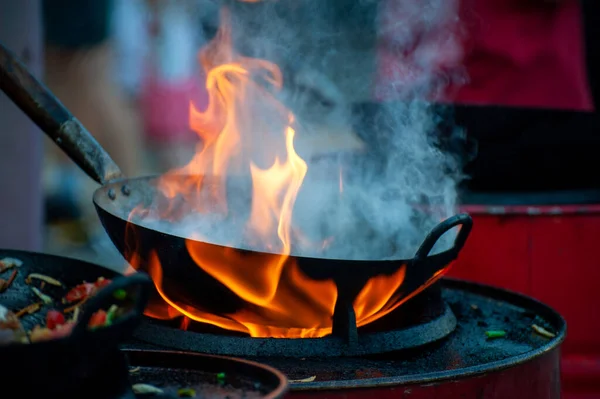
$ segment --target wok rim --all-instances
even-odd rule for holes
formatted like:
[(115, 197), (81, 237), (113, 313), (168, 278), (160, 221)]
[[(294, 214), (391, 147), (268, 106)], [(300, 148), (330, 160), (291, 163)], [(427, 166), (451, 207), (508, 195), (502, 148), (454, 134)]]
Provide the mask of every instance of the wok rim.
[[(225, 250), (232, 249), (258, 255), (269, 256), (282, 256), (282, 254), (228, 246), (207, 241), (200, 241), (186, 237), (154, 229), (144, 225), (132, 222), (127, 218), (112, 212), (103, 205), (103, 201), (111, 201), (116, 202), (123, 198), (129, 198), (129, 195), (124, 194), (127, 190), (125, 186), (130, 187), (132, 182), (144, 184), (153, 189), (154, 189), (148, 182), (163, 176), (157, 174), (130, 178), (120, 179), (112, 181), (96, 189), (93, 194), (93, 202), (96, 208), (100, 220), (106, 233), (112, 238), (113, 234), (104, 227), (105, 214), (120, 220), (126, 224), (131, 224), (137, 229), (142, 229), (157, 235), (162, 235), (178, 239), (212, 246), (221, 250)], [(373, 263), (382, 264), (388, 264), (407, 263), (417, 259), (416, 254), (410, 258), (361, 259), (347, 259), (323, 257), (315, 257), (296, 255), (292, 254), (287, 255), (292, 259), (312, 261), (320, 260), (345, 266), (349, 263), (366, 266)], [(454, 243), (449, 249), (432, 254), (428, 254), (425, 259), (448, 258), (455, 259), (460, 251), (456, 251)], [(427, 236), (426, 232), (421, 242), (423, 243)], [(188, 174), (180, 174), (180, 176), (191, 176)], [(455, 215), (461, 214), (458, 211)], [(115, 198), (111, 199), (112, 194)], [(443, 223), (443, 221), (436, 225)]]

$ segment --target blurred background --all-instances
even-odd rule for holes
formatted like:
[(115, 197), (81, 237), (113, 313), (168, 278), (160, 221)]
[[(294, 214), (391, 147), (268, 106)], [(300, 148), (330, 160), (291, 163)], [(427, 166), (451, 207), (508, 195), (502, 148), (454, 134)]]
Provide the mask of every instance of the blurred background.
[[(310, 46), (286, 47), (287, 53), (296, 52), (297, 65), (281, 65), (285, 72), (299, 77), (304, 63), (328, 62), (336, 68), (312, 68), (324, 73), (309, 75), (315, 100), (329, 106), (337, 101), (351, 104), (356, 133), (374, 149), (386, 142), (369, 133), (377, 122), (380, 103), (400, 100), (396, 94), (381, 97), (377, 91), (399, 75), (413, 73), (423, 61), (440, 69), (438, 82), (446, 91), (434, 99), (440, 118), (439, 133), (442, 150), (453, 153), (466, 176), (460, 188), (462, 206), (519, 205), (551, 206), (600, 204), (600, 183), (594, 162), (600, 148), (596, 107), (598, 87), (597, 2), (570, 0), (516, 2), (511, 0), (434, 2), (439, 8), (433, 20), (420, 19), (415, 0), (342, 0), (320, 4), (319, 25), (328, 29), (321, 41), (312, 41), (307, 24), (314, 23), (314, 1), (304, 0), (293, 3), (281, 1), (277, 14), (305, 36)], [(16, 51), (107, 150), (128, 176), (161, 173), (187, 163), (194, 152), (197, 138), (187, 125), (190, 100), (201, 110), (208, 103), (198, 54), (218, 29), (218, 12), (223, 0), (25, 0), (19, 2), (1, 2), (1, 39)], [(0, 98), (6, 106), (4, 120), (15, 124), (4, 130), (6, 155), (0, 159), (6, 166), (3, 178), (12, 186), (4, 200), (5, 224), (21, 226), (2, 234), (6, 246), (32, 248), (87, 259), (119, 269), (124, 263), (99, 225), (91, 200), (96, 185), (39, 132), (4, 98)], [(235, 34), (242, 38), (265, 33), (253, 17), (261, 5), (232, 1), (236, 12), (243, 16)], [(23, 171), (22, 180), (9, 172), (12, 166)], [(27, 131), (27, 135), (11, 136), (8, 130)], [(26, 205), (16, 193), (28, 192)], [(36, 233), (39, 219), (43, 219), (43, 233)], [(39, 212), (34, 202), (40, 197), (43, 203)], [(409, 54), (411, 47), (428, 51)], [(412, 42), (402, 43), (403, 36), (411, 37)]]
[[(305, 42), (280, 34), (286, 54), (288, 66), (278, 62), (293, 83), (310, 81), (310, 94), (327, 108), (336, 101), (351, 104), (356, 133), (372, 150), (386, 142), (371, 134), (379, 118), (380, 103), (403, 100), (397, 92), (383, 96), (378, 92), (401, 74), (413, 75), (423, 61), (441, 70), (436, 80), (445, 91), (433, 100), (440, 120), (438, 133), (443, 150), (455, 155), (465, 175), (461, 190), (461, 205), (529, 205), (600, 204), (600, 181), (593, 165), (600, 146), (596, 108), (598, 79), (597, 1), (553, 0), (432, 1), (439, 8), (430, 21), (418, 16), (418, 0), (341, 0), (319, 4), (319, 21), (315, 21), (314, 0), (293, 2), (278, 1), (277, 17), (287, 19), (292, 31), (303, 35)], [(198, 53), (216, 33), (221, 0), (25, 0), (21, 2), (1, 2), (2, 38), (36, 71), (54, 93), (93, 134), (129, 177), (158, 173), (186, 164), (194, 153), (197, 136), (187, 127), (190, 100), (201, 110), (207, 103), (203, 74), (198, 61)], [(28, 168), (28, 176), (17, 180), (8, 173), (4, 178), (12, 181), (11, 193), (24, 190), (16, 184), (26, 184), (32, 198), (42, 197), (42, 211), (19, 210), (28, 218), (6, 223), (24, 225), (22, 234), (5, 233), (8, 246), (23, 246), (25, 241), (44, 251), (87, 259), (117, 268), (125, 264), (99, 225), (91, 200), (96, 185), (25, 119), (9, 102), (5, 108), (15, 121), (14, 130), (27, 129), (28, 136), (4, 136), (14, 141), (8, 153), (24, 153), (41, 162), (42, 188), (35, 186), (36, 161), (4, 158), (1, 162)], [(229, 1), (240, 17), (234, 29), (243, 49), (244, 39), (266, 33), (260, 23), (260, 4)], [(44, 234), (32, 233), (37, 219), (43, 218)], [(320, 33), (305, 28), (310, 24), (320, 24)], [(3, 199), (14, 207), (19, 197)], [(19, 214), (5, 206), (7, 217)], [(320, 72), (297, 77), (311, 68)], [(29, 143), (42, 141), (40, 149)], [(412, 42), (402, 42), (401, 37), (410, 37)], [(327, 69), (316, 64), (336, 65)]]
[[(202, 22), (205, 15), (216, 10), (206, 7), (207, 2), (188, 0), (95, 0), (91, 1), (43, 0), (42, 5), (44, 44), (44, 79), (50, 89), (94, 135), (128, 176), (159, 173), (186, 163), (193, 152), (196, 136), (188, 130), (188, 103), (193, 99), (201, 108), (206, 101), (203, 89), (203, 76), (198, 63), (197, 53), (207, 41)], [(43, 178), (46, 231), (44, 237), (44, 250), (90, 260), (119, 268), (124, 261), (109, 241), (98, 221), (90, 199), (96, 185), (84, 174), (49, 140), (45, 140)]]
[[(459, 17), (424, 20), (409, 5), (424, 5), (423, 0), (277, 0), (292, 25), (310, 38), (311, 4), (323, 5), (322, 21), (334, 34), (297, 52), (297, 58), (305, 61), (308, 50), (316, 61), (326, 59), (339, 67), (311, 79), (313, 95), (327, 108), (337, 99), (351, 104), (358, 136), (374, 151), (386, 141), (371, 134), (382, 102), (403, 100), (393, 93), (382, 97), (377, 89), (400, 75), (410, 78), (424, 61), (441, 69), (437, 82), (447, 90), (436, 99), (441, 147), (455, 156), (465, 177), (460, 187), (460, 208), (474, 217), (474, 229), (451, 275), (507, 288), (536, 297), (559, 310), (569, 322), (569, 337), (564, 348), (562, 370), (569, 399), (600, 397), (600, 373), (600, 315), (592, 310), (598, 298), (597, 282), (600, 277), (600, 258), (596, 255), (600, 233), (600, 176), (597, 157), (600, 152), (600, 119), (597, 112), (600, 84), (600, 0), (430, 0), (426, 4), (455, 5)], [(232, 0), (0, 0), (0, 40), (20, 56), (111, 154), (129, 177), (161, 172), (186, 164), (194, 152), (197, 136), (188, 129), (189, 104), (192, 99), (200, 109), (208, 103), (197, 55), (217, 31), (219, 3), (242, 4)], [(96, 185), (56, 148), (6, 97), (0, 94), (0, 181), (4, 190), (0, 198), (0, 247), (41, 251), (89, 260), (118, 270), (126, 265), (99, 225), (91, 199)], [(261, 30), (251, 22), (237, 29), (240, 37)], [(459, 29), (447, 36), (444, 29), (457, 20)], [(428, 49), (418, 55), (409, 51), (411, 47)], [(397, 40), (409, 31), (412, 42)], [(460, 65), (457, 75), (447, 70)]]

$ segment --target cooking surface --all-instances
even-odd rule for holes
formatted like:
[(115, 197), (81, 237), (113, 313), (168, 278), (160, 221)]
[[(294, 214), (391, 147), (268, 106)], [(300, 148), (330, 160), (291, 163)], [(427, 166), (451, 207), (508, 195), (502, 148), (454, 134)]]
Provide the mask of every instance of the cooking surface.
[[(283, 392), (283, 376), (272, 370), (263, 366), (243, 361), (220, 357), (209, 357), (201, 355), (177, 352), (133, 351), (127, 351), (127, 358), (130, 368), (129, 379), (132, 384), (148, 384), (160, 388), (163, 392), (152, 397), (173, 398), (179, 397), (177, 392), (182, 389), (192, 389), (199, 398), (243, 398), (247, 399), (264, 397), (268, 394), (277, 395)], [(142, 394), (137, 397), (148, 397)]]
[[(296, 359), (267, 357), (250, 359), (273, 366), (282, 371), (291, 381), (315, 377), (313, 382), (292, 383), (293, 389), (356, 386), (358, 379), (361, 386), (368, 386), (405, 383), (480, 373), (517, 364), (558, 345), (564, 337), (565, 324), (562, 318), (544, 305), (528, 298), (483, 286), (450, 280), (444, 280), (444, 297), (456, 316), (458, 323), (456, 330), (446, 339), (434, 344), (408, 351), (368, 358), (310, 358)], [(558, 338), (548, 339), (534, 332), (532, 328), (533, 323), (555, 334)], [(486, 331), (506, 331), (505, 338), (487, 339)], [(158, 347), (134, 341), (125, 346), (132, 348), (158, 349)]]
[[(442, 298), (440, 287), (435, 285), (420, 294), (385, 317), (358, 329), (357, 333), (360, 338), (355, 343), (353, 338), (347, 341), (345, 337), (354, 337), (352, 324), (345, 325), (343, 319), (337, 336), (330, 335), (319, 339), (267, 338), (252, 338), (246, 335), (234, 333), (205, 324), (179, 318), (167, 321), (147, 318), (135, 332), (133, 336), (143, 342), (179, 350), (242, 357), (278, 357), (283, 356), (291, 358), (318, 357), (328, 357), (332, 359), (342, 356), (348, 357), (384, 353), (417, 347), (436, 341), (453, 331), (456, 326), (456, 318)], [(183, 322), (186, 326), (186, 330), (179, 329)]]
[[(180, 397), (177, 392), (181, 389), (191, 389), (202, 398), (210, 399), (211, 398), (220, 399), (226, 397), (232, 399), (244, 398), (245, 399), (262, 398), (263, 393), (252, 385), (249, 381), (239, 387), (226, 384), (222, 386), (208, 382), (209, 378), (207, 374), (200, 371), (184, 370), (185, 371), (162, 368), (135, 368), (136, 374), (130, 378), (133, 384), (148, 384), (154, 386), (159, 386), (163, 392), (152, 396), (154, 398), (176, 398)], [(136, 394), (136, 398), (147, 398), (149, 394)]]

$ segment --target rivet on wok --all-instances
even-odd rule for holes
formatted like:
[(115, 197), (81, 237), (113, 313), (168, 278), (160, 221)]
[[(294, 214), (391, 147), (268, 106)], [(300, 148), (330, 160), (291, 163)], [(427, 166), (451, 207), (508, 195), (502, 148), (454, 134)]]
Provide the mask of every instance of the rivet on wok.
[(129, 187), (127, 186), (129, 185), (124, 185), (121, 187), (121, 191), (123, 195), (128, 196), (129, 196), (131, 192)]
[(116, 198), (116, 194), (114, 190), (113, 189), (109, 189), (108, 192), (108, 196), (111, 200), (115, 200)]

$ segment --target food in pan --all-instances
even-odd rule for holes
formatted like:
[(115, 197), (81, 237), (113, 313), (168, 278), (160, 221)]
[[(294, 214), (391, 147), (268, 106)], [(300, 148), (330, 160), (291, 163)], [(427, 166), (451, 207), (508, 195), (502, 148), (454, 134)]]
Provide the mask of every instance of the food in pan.
[(17, 275), (18, 270), (16, 268), (22, 265), (22, 261), (18, 259), (5, 257), (7, 258), (0, 259), (0, 274), (10, 269), (14, 269), (8, 279), (0, 278), (0, 293), (2, 293), (10, 287)]
[(15, 343), (27, 343), (28, 339), (27, 334), (16, 314), (12, 312), (0, 304), (0, 345), (3, 345)]
[(0, 278), (0, 293), (4, 292), (5, 291), (11, 286), (13, 282), (16, 277), (18, 271), (17, 269), (13, 270), (13, 271), (8, 279), (4, 279)]
[[(36, 301), (22, 309), (11, 311), (0, 304), (0, 345), (16, 343), (30, 343), (61, 338), (70, 334), (78, 319), (83, 304), (100, 290), (110, 284), (112, 280), (101, 277), (92, 283), (84, 282), (69, 289), (63, 297), (56, 298), (43, 290), (46, 285), (64, 288), (64, 284), (53, 277), (38, 273), (30, 273), (25, 280), (29, 286)], [(95, 329), (111, 325), (123, 313), (123, 309), (113, 304), (108, 310), (98, 310), (91, 317), (88, 323), (88, 328)], [(15, 268), (8, 279), (0, 279), (0, 293), (6, 291), (15, 279), (18, 267), (22, 265), (21, 260), (10, 258), (0, 259), (0, 273)], [(46, 309), (46, 313), (43, 325), (37, 325), (28, 333), (23, 327), (20, 318)], [(125, 300), (128, 294), (123, 290), (116, 290), (112, 295), (118, 300)], [(59, 306), (64, 308), (58, 311)]]
[(20, 260), (15, 258), (6, 257), (2, 259), (0, 259), (0, 273), (1, 273), (9, 269), (11, 269), (15, 267), (19, 267), (24, 263)]

